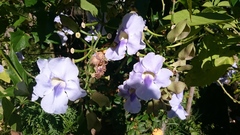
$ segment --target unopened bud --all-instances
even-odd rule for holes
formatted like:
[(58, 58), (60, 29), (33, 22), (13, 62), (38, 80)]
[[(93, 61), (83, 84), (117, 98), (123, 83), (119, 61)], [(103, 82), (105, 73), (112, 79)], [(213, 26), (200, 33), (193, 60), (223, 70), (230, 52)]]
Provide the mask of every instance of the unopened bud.
[(87, 27), (86, 26), (86, 25), (83, 21), (81, 24), (82, 29), (83, 28)]
[(81, 36), (82, 35), (78, 32), (76, 32), (75, 35), (76, 38), (80, 38)]
[(71, 48), (70, 51), (71, 54), (74, 54), (75, 50), (74, 48)]

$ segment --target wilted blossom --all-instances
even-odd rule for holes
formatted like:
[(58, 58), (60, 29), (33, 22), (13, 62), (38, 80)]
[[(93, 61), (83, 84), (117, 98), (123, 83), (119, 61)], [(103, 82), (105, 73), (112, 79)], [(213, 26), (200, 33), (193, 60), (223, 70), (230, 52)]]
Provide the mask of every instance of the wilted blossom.
[(178, 117), (182, 120), (186, 119), (187, 114), (188, 116), (187, 112), (186, 112), (181, 104), (183, 97), (183, 92), (182, 92), (178, 94), (173, 94), (171, 100), (169, 101), (171, 108), (171, 110), (167, 112), (168, 117), (170, 118), (174, 117)]
[(127, 50), (127, 54), (131, 55), (135, 54), (138, 50), (144, 49), (146, 46), (144, 42), (143, 41), (143, 31), (145, 24), (145, 22), (141, 16), (134, 12), (132, 12), (125, 15), (122, 20), (122, 23), (119, 28), (116, 36), (115, 41), (118, 45), (115, 47), (107, 49), (106, 53), (105, 55), (108, 60), (113, 60), (113, 61), (117, 60), (121, 60), (125, 55)]
[(124, 109), (129, 112), (132, 113), (138, 113), (141, 109), (141, 104), (135, 93), (135, 89), (130, 87), (130, 86), (127, 85), (125, 81), (124, 80), (123, 85), (120, 85), (118, 86), (119, 90), (119, 95), (125, 98), (126, 100), (126, 102), (124, 104)]
[(33, 89), (32, 100), (33, 101), (37, 100), (40, 96), (42, 98), (41, 102), (41, 106), (45, 112), (55, 114), (60, 114), (65, 113), (68, 107), (68, 100), (74, 101), (78, 99), (79, 98), (86, 96), (86, 92), (80, 87), (79, 82), (78, 75), (79, 71), (76, 65), (72, 62), (70, 58), (65, 58), (61, 57), (63, 58), (54, 58), (49, 60), (45, 59), (40, 59), (36, 62), (40, 70), (40, 74), (36, 76), (36, 80), (37, 84), (35, 85)]
[(146, 101), (152, 99), (159, 99), (161, 96), (160, 88), (162, 87), (166, 87), (171, 84), (170, 76), (174, 75), (173, 74), (170, 70), (166, 68), (162, 68), (163, 63), (165, 58), (159, 55), (156, 55), (152, 52), (147, 54), (144, 58), (140, 58), (140, 60), (138, 63), (134, 64), (133, 70), (130, 74), (128, 81), (127, 79), (127, 84), (132, 87), (136, 89), (136, 95), (141, 99)]
[(94, 67), (95, 73), (92, 74), (92, 76), (98, 79), (102, 77), (106, 71), (106, 68), (107, 62), (103, 52), (98, 52), (94, 53), (90, 59), (90, 64)]

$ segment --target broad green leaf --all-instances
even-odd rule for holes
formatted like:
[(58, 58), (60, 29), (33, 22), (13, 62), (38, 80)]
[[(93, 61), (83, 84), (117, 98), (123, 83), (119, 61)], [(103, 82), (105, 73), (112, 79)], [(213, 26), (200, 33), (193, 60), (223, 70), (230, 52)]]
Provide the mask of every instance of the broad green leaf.
[(169, 90), (177, 94), (181, 93), (186, 87), (186, 84), (183, 82), (179, 81), (177, 82), (173, 82), (166, 88)]
[[(214, 13), (202, 13), (192, 14), (192, 17), (190, 21), (190, 19), (189, 12), (186, 10), (182, 10), (175, 13), (174, 14), (174, 23), (176, 23), (176, 24), (186, 19), (187, 19), (187, 24), (191, 26), (202, 25), (217, 23), (222, 23), (229, 22), (233, 20), (234, 20), (234, 18), (226, 14)], [(164, 16), (163, 20), (171, 20), (171, 15), (169, 15), (165, 17)]]
[(180, 22), (168, 33), (167, 37), (168, 41), (172, 43), (178, 40), (180, 40), (186, 37), (187, 37), (190, 32), (190, 28), (187, 24), (187, 20), (184, 20)]
[(32, 35), (34, 39), (34, 43), (36, 43), (40, 41), (39, 38), (38, 33), (36, 32), (32, 32)]
[(76, 23), (71, 17), (63, 15), (60, 15), (60, 19), (62, 23), (62, 25), (70, 29), (75, 33), (78, 32), (79, 28), (79, 27)]
[(30, 7), (36, 4), (38, 0), (24, 0), (25, 5), (26, 7)]
[(222, 1), (218, 3), (218, 6), (227, 7), (231, 7), (231, 6), (229, 2), (230, 1)]
[(80, 0), (80, 7), (85, 10), (91, 12), (92, 15), (95, 16), (98, 14), (98, 9), (91, 3), (86, 0)]
[(22, 50), (30, 45), (29, 42), (29, 40), (30, 36), (23, 31), (19, 29), (18, 28), (16, 32), (11, 32), (10, 35), (11, 35), (10, 38), (11, 43), (13, 46), (13, 50), (16, 52), (18, 52)]
[(10, 83), (10, 78), (8, 74), (4, 68), (4, 71), (0, 73), (0, 79), (8, 83)]
[(223, 37), (220, 38), (216, 36), (209, 35), (205, 37), (204, 37), (202, 46), (201, 47), (200, 52), (197, 56), (193, 58), (191, 64), (193, 67), (187, 74), (185, 79), (185, 83), (189, 86), (202, 86), (210, 84), (217, 80), (220, 77), (227, 71), (227, 68), (232, 66), (233, 62), (232, 57), (236, 52), (227, 47), (230, 39), (222, 38)]
[(6, 89), (5, 90), (0, 86), (1, 87), (0, 90), (0, 98), (5, 97), (14, 97), (14, 87), (9, 87)]
[(110, 102), (108, 97), (98, 92), (94, 92), (91, 96), (91, 99), (97, 103), (100, 107), (107, 106), (109, 106)]
[(12, 25), (15, 27), (17, 27), (21, 25), (27, 18), (22, 16), (19, 16), (19, 19)]

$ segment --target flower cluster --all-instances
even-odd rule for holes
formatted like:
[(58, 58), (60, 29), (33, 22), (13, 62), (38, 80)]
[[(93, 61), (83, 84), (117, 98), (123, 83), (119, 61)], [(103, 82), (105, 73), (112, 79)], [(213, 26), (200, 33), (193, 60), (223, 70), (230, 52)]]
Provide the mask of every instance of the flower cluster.
[(169, 101), (171, 108), (171, 110), (167, 112), (167, 114), (169, 118), (176, 117), (176, 116), (180, 118), (182, 120), (186, 119), (187, 114), (188, 116), (187, 112), (186, 112), (181, 104), (183, 97), (183, 92), (182, 92), (178, 94), (173, 94), (171, 100)]
[(42, 98), (41, 102), (41, 106), (45, 112), (55, 114), (60, 114), (65, 113), (68, 107), (67, 102), (68, 104), (68, 100), (74, 101), (78, 99), (79, 98), (86, 96), (86, 92), (80, 87), (79, 82), (78, 75), (79, 71), (76, 65), (72, 62), (70, 58), (54, 58), (49, 60), (45, 59), (39, 59), (37, 62), (38, 66), (40, 70), (40, 74), (36, 76), (36, 80), (37, 84), (33, 87), (32, 101), (36, 101), (40, 96)]
[[(68, 39), (67, 35), (73, 35), (74, 33), (74, 32), (66, 27), (61, 28), (63, 29), (57, 31), (57, 33), (59, 36), (61, 40), (62, 44), (62, 46), (65, 46)], [(62, 24), (60, 16), (57, 16), (54, 18), (54, 22), (57, 23)]]
[(119, 28), (116, 36), (114, 41), (118, 44), (116, 47), (112, 47), (108, 49), (107, 50), (105, 55), (108, 60), (112, 60), (114, 61), (123, 59), (126, 53), (126, 50), (128, 55), (132, 55), (136, 53), (137, 51), (145, 48), (146, 46), (144, 42), (143, 41), (143, 31), (145, 24), (145, 22), (141, 16), (134, 12), (132, 12), (127, 14), (123, 17), (122, 22)]
[(123, 84), (119, 86), (120, 94), (118, 95), (120, 95), (127, 99), (124, 106), (127, 111), (133, 113), (138, 113), (140, 110), (141, 106), (139, 101), (138, 98), (147, 101), (151, 99), (158, 99), (161, 97), (161, 93), (160, 88), (162, 87), (166, 87), (171, 84), (170, 76), (174, 75), (173, 74), (169, 69), (163, 68), (162, 68), (164, 60), (163, 56), (153, 54), (152, 52), (147, 54), (144, 58), (140, 58), (140, 61), (135, 64), (134, 63), (133, 71), (130, 72), (129, 77)]
[(103, 52), (95, 52), (97, 53), (93, 54), (90, 60), (90, 64), (94, 67), (95, 73), (91, 75), (94, 77), (98, 79), (102, 77), (106, 71), (106, 68), (107, 62)]

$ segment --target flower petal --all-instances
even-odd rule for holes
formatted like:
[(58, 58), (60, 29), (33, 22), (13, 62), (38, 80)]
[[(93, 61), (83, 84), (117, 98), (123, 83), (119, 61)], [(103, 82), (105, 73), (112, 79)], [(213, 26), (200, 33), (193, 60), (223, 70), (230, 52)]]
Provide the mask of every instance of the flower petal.
[(66, 82), (67, 84), (66, 88), (64, 89), (67, 95), (69, 100), (74, 101), (78, 99), (79, 98), (83, 97), (87, 95), (86, 91), (82, 89), (79, 85), (79, 83), (78, 79), (76, 80), (71, 80)]
[(151, 52), (149, 53), (143, 58), (142, 63), (143, 65), (146, 69), (148, 71), (155, 73), (155, 74), (159, 72), (159, 71), (162, 67), (163, 61), (164, 63), (164, 59), (163, 57), (159, 55), (155, 55), (155, 54)]
[(49, 68), (53, 74), (53, 76), (63, 80), (66, 82), (68, 80), (75, 80), (77, 77), (79, 73), (79, 71), (76, 65), (72, 62), (70, 58), (66, 58), (63, 57), (59, 58), (55, 58), (50, 60), (49, 63)]
[(120, 44), (118, 45), (114, 48), (111, 47), (106, 50), (105, 56), (107, 60), (112, 60), (114, 61), (123, 59), (125, 55), (126, 51), (126, 44)]
[(144, 85), (146, 84), (139, 86), (136, 90), (136, 95), (141, 99), (147, 101), (151, 99), (159, 99), (161, 97), (161, 93), (159, 87), (153, 83), (148, 86)]
[(49, 78), (44, 74), (42, 73), (38, 75), (37, 74), (36, 79), (37, 85), (33, 87), (33, 94), (34, 94), (39, 97), (43, 97), (46, 93), (47, 91), (51, 91), (53, 88), (50, 82), (48, 81), (50, 81)]
[(134, 64), (133, 69), (135, 72), (140, 73), (144, 73), (145, 72), (145, 68), (142, 66), (141, 62), (138, 62)]
[(132, 100), (130, 100), (130, 96), (124, 104), (124, 109), (127, 111), (131, 113), (138, 113), (141, 109), (141, 104), (137, 97)]
[(142, 38), (141, 40), (142, 36), (142, 32), (138, 32), (136, 33), (129, 33), (128, 36), (127, 51), (128, 54), (131, 55), (136, 54), (137, 51), (145, 48), (147, 46), (144, 44), (140, 44), (144, 42), (141, 42)]
[(155, 80), (154, 80), (156, 84), (160, 87), (166, 87), (171, 84), (171, 80), (169, 79), (171, 75), (172, 77), (173, 73), (171, 70), (165, 68), (161, 68), (163, 69), (160, 69), (158, 73), (156, 75)]
[(66, 93), (61, 89), (59, 89), (59, 94), (60, 95), (56, 96), (54, 90), (52, 91), (42, 98), (41, 105), (41, 106), (45, 112), (53, 114), (61, 114), (65, 113), (68, 107), (67, 105), (68, 101), (68, 99)]

